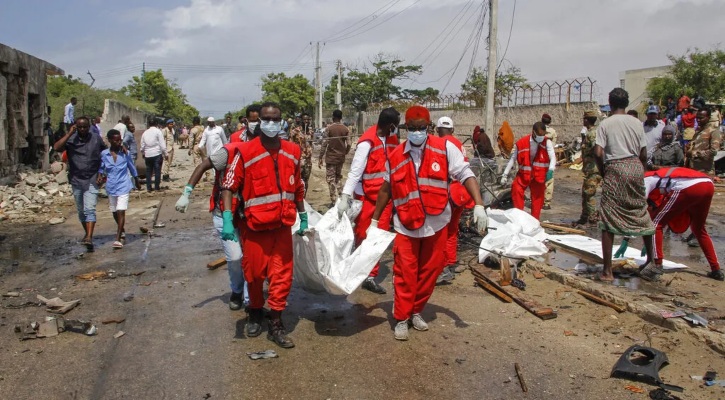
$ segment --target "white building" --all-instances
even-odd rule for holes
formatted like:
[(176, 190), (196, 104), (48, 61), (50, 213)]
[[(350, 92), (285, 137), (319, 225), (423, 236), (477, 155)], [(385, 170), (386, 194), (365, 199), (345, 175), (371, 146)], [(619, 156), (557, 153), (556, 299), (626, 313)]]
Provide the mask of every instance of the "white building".
[(650, 79), (664, 76), (669, 74), (671, 66), (661, 66), (659, 67), (654, 67), (630, 70), (624, 71), (619, 73), (620, 83), (620, 87), (624, 89), (628, 92), (630, 101), (627, 110), (637, 108), (640, 104), (648, 102), (650, 99), (646, 91), (647, 84)]

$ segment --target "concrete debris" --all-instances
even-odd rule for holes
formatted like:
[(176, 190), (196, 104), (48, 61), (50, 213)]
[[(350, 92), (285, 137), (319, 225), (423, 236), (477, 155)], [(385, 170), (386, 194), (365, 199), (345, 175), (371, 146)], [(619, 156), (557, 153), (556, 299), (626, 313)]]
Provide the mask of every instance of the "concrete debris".
[(4, 297), (19, 297), (20, 295), (20, 293), (15, 291), (11, 292), (8, 292), (2, 295)]
[(72, 190), (67, 177), (67, 167), (64, 163), (54, 162), (49, 172), (42, 172), (24, 167), (19, 167), (14, 179), (4, 183), (8, 185), (0, 185), (0, 221), (9, 220), (16, 222), (36, 222), (47, 221), (52, 224), (62, 223), (60, 216), (48, 218), (54, 211), (52, 206), (72, 203)]
[(125, 335), (125, 332), (123, 331), (118, 331), (117, 333), (112, 336), (117, 339)]
[(52, 218), (47, 222), (51, 225), (56, 225), (61, 224), (65, 222), (65, 218), (61, 217), (54, 217), (56, 218)]
[(252, 352), (248, 352), (246, 353), (250, 359), (255, 360), (263, 359), (276, 358), (278, 357), (278, 354), (273, 350), (266, 350), (264, 351)]
[(93, 336), (97, 334), (97, 327), (88, 321), (76, 320), (66, 320), (61, 317), (46, 317), (44, 321), (40, 322), (33, 322), (23, 325), (16, 325), (14, 329), (16, 335), (20, 341), (26, 340), (56, 336), (60, 333), (67, 331), (82, 333), (88, 336)]
[(47, 311), (50, 312), (60, 314), (64, 314), (66, 313), (75, 307), (80, 303), (80, 300), (64, 301), (58, 297), (52, 299), (48, 299), (40, 295), (37, 295), (37, 299), (39, 300), (47, 306)]

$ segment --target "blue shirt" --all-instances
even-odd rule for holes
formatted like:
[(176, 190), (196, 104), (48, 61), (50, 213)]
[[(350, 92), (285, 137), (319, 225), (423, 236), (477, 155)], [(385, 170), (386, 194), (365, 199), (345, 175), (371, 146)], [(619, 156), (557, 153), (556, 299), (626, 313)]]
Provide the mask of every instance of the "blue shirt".
[(129, 171), (134, 178), (138, 176), (133, 160), (128, 153), (122, 151), (117, 154), (115, 162), (109, 148), (101, 152), (101, 165), (98, 173), (107, 175), (106, 190), (108, 195), (117, 196), (130, 193), (133, 188), (132, 182), (127, 175)]
[(127, 150), (132, 159), (135, 160), (137, 157), (137, 143), (133, 133), (127, 130), (126, 130), (123, 137), (122, 142), (123, 145)]

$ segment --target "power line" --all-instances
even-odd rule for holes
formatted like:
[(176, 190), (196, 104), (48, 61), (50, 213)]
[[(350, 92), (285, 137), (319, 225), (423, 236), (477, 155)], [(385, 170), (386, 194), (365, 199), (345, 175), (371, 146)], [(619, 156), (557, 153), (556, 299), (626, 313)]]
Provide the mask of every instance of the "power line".
[[(456, 32), (444, 46), (442, 41), (433, 51), (422, 63), (424, 66), (429, 60), (431, 61), (436, 60), (442, 53), (442, 52), (446, 50), (448, 46), (460, 33), (466, 26), (473, 16), (478, 15), (477, 13), (470, 13), (468, 17)], [(483, 3), (480, 7), (483, 8)], [(474, 25), (474, 31), (476, 26)]]
[(516, 0), (514, 0), (513, 6), (512, 17), (510, 27), (510, 29), (507, 41), (506, 47), (499, 63), (496, 69), (498, 70), (503, 62), (505, 58), (510, 43), (514, 22), (516, 7)]
[[(469, 0), (455, 16), (451, 20), (445, 27), (422, 51), (411, 60), (411, 63), (413, 63), (431, 47), (435, 43), (439, 40), (441, 40), (441, 42), (445, 41), (448, 36), (462, 21), (462, 19), (458, 17), (463, 14), (469, 8), (473, 5), (473, 0)], [(450, 32), (444, 37), (444, 33), (449, 30), (450, 28)], [(435, 52), (435, 50), (432, 51)]]
[(380, 12), (384, 9), (383, 13), (400, 1), (401, 0), (393, 0), (385, 5), (374, 11), (370, 14), (351, 25), (341, 31), (329, 36), (322, 41), (328, 41), (339, 37), (345, 35), (352, 33), (352, 32), (346, 32), (353, 28), (360, 23), (372, 17), (372, 19), (360, 27), (354, 29), (353, 31), (365, 26), (377, 18), (376, 14)]
[(458, 61), (456, 64), (454, 69), (444, 87), (441, 91), (443, 94), (450, 83), (465, 55), (472, 44), (473, 37), (476, 36), (476, 41), (480, 41), (480, 39), (483, 29), (487, 8), (482, 5), (482, 9), (480, 17), (477, 21), (478, 32), (476, 34), (476, 30), (474, 26), (474, 28)]
[(340, 38), (332, 40), (328, 40), (327, 42), (332, 43), (349, 39), (360, 35), (366, 33), (375, 28), (379, 26), (393, 18), (412, 7), (422, 0), (416, 0), (411, 4), (407, 7), (398, 12), (383, 20), (379, 23), (361, 32)]

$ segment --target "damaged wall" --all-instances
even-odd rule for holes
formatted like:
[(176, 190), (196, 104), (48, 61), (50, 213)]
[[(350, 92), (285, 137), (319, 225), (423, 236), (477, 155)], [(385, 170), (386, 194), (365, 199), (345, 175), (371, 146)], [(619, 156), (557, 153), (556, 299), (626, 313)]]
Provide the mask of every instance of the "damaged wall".
[(48, 118), (46, 102), (46, 75), (51, 74), (63, 74), (62, 70), (45, 61), (2, 44), (0, 44), (0, 178), (16, 174), (18, 165), (23, 164), (36, 168), (48, 169), (48, 138), (43, 128)]
[(101, 119), (101, 128), (104, 138), (106, 133), (116, 125), (123, 115), (129, 115), (137, 131), (146, 129), (146, 124), (147, 118), (152, 115), (139, 110), (133, 109), (122, 103), (114, 100), (106, 99), (104, 105), (104, 110)]

